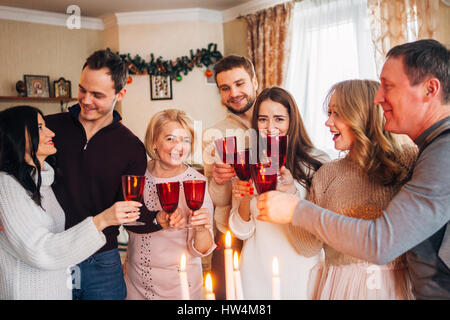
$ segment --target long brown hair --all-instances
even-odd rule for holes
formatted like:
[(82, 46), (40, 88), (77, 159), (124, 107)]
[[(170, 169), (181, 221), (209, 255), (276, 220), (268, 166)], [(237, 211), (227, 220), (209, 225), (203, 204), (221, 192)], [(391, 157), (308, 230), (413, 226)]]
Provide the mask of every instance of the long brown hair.
[(289, 136), (288, 143), (288, 147), (286, 163), (286, 168), (290, 170), (294, 178), (302, 185), (309, 190), (311, 183), (313, 173), (319, 169), (322, 164), (322, 162), (314, 158), (311, 154), (314, 149), (314, 147), (306, 131), (295, 101), (289, 92), (276, 86), (265, 89), (259, 94), (255, 103), (252, 118), (252, 125), (253, 129), (258, 130), (258, 118), (260, 107), (262, 102), (269, 100), (279, 103), (287, 109), (289, 116), (289, 126), (287, 134)]
[(370, 80), (347, 80), (335, 84), (329, 91), (325, 101), (324, 107), (329, 108), (329, 101), (334, 94), (335, 102), (334, 107), (340, 118), (350, 127), (355, 139), (352, 146), (349, 155), (368, 175), (374, 178), (384, 185), (388, 185), (396, 182), (399, 176), (403, 175), (405, 170), (397, 159), (400, 154), (402, 149), (395, 136), (384, 129), (385, 120), (383, 115), (383, 111), (380, 105), (374, 103), (374, 98), (380, 86), (378, 82)]

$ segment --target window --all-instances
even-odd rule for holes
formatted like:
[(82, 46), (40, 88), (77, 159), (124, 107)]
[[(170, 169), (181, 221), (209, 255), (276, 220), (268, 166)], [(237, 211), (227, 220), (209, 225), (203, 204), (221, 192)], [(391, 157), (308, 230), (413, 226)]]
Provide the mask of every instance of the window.
[(335, 150), (329, 129), (325, 125), (327, 118), (323, 104), (326, 94), (332, 85), (337, 82), (350, 79), (369, 79), (378, 80), (375, 65), (366, 0), (305, 0), (296, 4), (294, 11), (291, 50), (286, 85), (286, 89), (292, 93), (297, 103), (307, 131), (315, 146), (326, 152), (333, 158), (337, 157), (339, 152)]

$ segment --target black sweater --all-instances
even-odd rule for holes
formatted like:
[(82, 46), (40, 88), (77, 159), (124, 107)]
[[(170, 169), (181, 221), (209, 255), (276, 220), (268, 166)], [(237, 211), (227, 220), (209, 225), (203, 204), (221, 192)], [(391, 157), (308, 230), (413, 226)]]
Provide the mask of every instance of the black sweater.
[[(82, 221), (87, 217), (97, 215), (118, 201), (123, 201), (121, 182), (121, 175), (129, 174), (144, 175), (146, 169), (147, 159), (144, 145), (131, 131), (122, 124), (120, 115), (115, 110), (113, 123), (101, 129), (88, 141), (83, 127), (78, 118), (80, 111), (80, 106), (76, 105), (69, 108), (69, 112), (46, 116), (46, 125), (55, 133), (54, 142), (57, 149), (56, 160), (55, 181), (53, 189), (58, 200), (64, 210), (66, 218), (66, 230)], [(117, 248), (118, 226), (112, 226), (103, 230), (108, 242), (98, 252), (109, 250)]]

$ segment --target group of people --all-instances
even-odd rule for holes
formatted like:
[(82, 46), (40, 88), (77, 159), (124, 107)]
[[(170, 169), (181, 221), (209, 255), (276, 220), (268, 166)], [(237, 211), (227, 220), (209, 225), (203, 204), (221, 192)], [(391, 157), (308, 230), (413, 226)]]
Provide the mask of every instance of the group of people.
[[(447, 227), (450, 219), (450, 176), (448, 169), (450, 156), (449, 51), (436, 40), (420, 40), (391, 48), (378, 82), (368, 80), (348, 80), (333, 85), (323, 103), (335, 149), (346, 152), (344, 157), (331, 161), (326, 153), (315, 148), (305, 129), (295, 101), (289, 92), (279, 87), (266, 88), (257, 95), (258, 83), (252, 63), (245, 57), (232, 55), (222, 58), (215, 66), (215, 80), (228, 115), (203, 135), (204, 176), (186, 164), (194, 145), (193, 121), (183, 110), (169, 109), (158, 112), (150, 120), (143, 144), (123, 123), (114, 105), (126, 95), (127, 67), (117, 55), (107, 50), (96, 51), (86, 61), (81, 74), (77, 104), (64, 113), (45, 116), (36, 108), (29, 106), (12, 107), (0, 113), (0, 299), (181, 299), (180, 256), (185, 252), (190, 299), (202, 299), (202, 258), (212, 254), (211, 268), (215, 278), (215, 291), (217, 299), (225, 299), (224, 234), (229, 229), (234, 236), (233, 249), (239, 251), (244, 299), (271, 299), (272, 257), (280, 259), (281, 299), (450, 299), (450, 232)], [(286, 163), (281, 169), (277, 190), (258, 195), (252, 180), (240, 181), (231, 165), (220, 161), (215, 155), (214, 140), (233, 132), (241, 146), (247, 147), (246, 133), (249, 129), (267, 136), (288, 136)], [(178, 208), (171, 215), (163, 210), (158, 198), (156, 183), (206, 180), (205, 198), (201, 209), (192, 212), (186, 203), (181, 182)], [(120, 175), (146, 175), (143, 203), (123, 200)], [(129, 240), (125, 263), (121, 263), (117, 240), (120, 224), (127, 229)], [(395, 134), (407, 134), (414, 142), (407, 143)], [(138, 219), (146, 224), (140, 226), (125, 225)]]

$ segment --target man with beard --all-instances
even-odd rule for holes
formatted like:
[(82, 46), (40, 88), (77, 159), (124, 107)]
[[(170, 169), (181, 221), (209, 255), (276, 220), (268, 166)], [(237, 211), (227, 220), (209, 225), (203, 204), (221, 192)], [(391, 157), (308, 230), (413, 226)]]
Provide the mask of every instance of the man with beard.
[[(251, 120), (258, 84), (252, 62), (243, 56), (230, 55), (221, 59), (215, 66), (215, 79), (222, 99), (222, 103), (228, 110), (227, 117), (205, 131), (203, 138), (203, 158), (205, 174), (209, 181), (209, 191), (215, 207), (214, 215), (215, 227), (215, 239), (217, 247), (212, 256), (212, 269), (216, 277), (216, 298), (225, 299), (224, 253), (223, 255), (225, 233), (228, 228), (228, 220), (231, 207), (231, 178), (236, 176), (232, 165), (213, 161), (214, 139), (229, 136), (237, 136), (238, 146), (244, 142), (245, 133), (251, 126)], [(240, 252), (242, 245), (242, 241), (235, 238), (232, 243), (232, 249)]]

